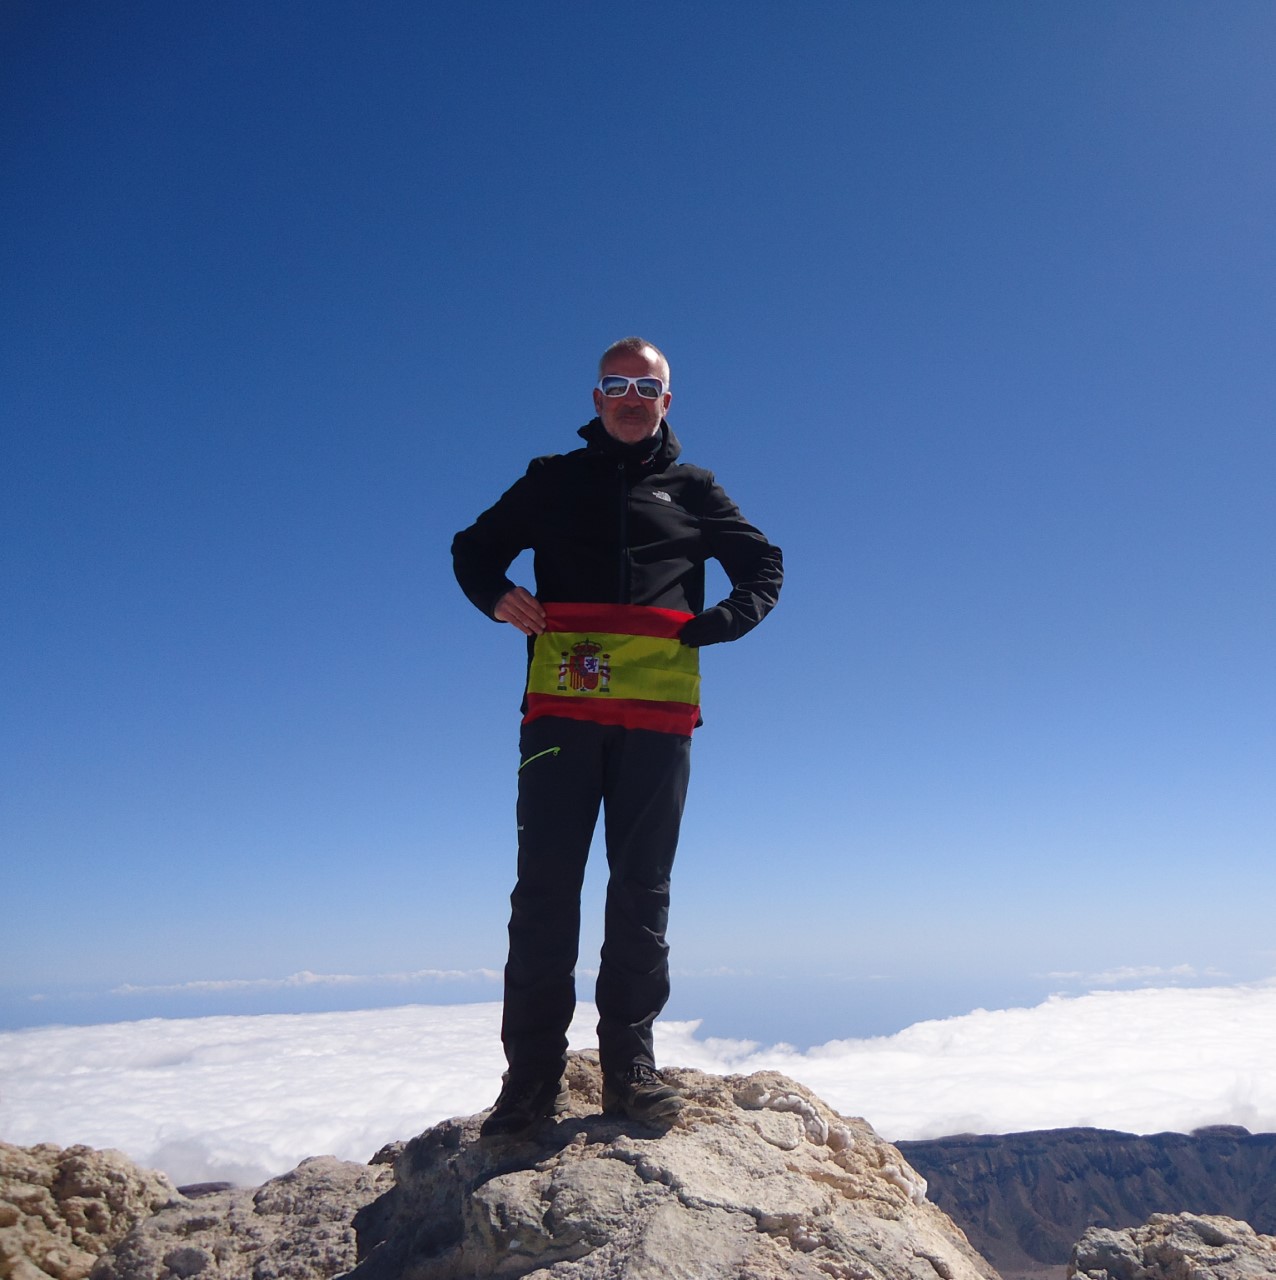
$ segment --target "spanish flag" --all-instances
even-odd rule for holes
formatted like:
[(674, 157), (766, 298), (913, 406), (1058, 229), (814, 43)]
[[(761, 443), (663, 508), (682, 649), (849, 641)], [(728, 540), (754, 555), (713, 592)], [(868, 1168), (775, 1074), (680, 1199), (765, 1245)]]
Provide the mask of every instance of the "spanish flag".
[(528, 680), (524, 723), (549, 715), (690, 736), (699, 718), (699, 650), (680, 644), (678, 634), (691, 613), (645, 606), (561, 603), (546, 603), (547, 629), (535, 639)]

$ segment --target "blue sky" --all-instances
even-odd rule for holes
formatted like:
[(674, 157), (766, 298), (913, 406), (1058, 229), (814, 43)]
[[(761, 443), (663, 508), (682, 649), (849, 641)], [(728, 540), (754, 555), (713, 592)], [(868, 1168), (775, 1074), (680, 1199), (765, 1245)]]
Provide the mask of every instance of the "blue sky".
[(1270, 924), (1276, 880), (1274, 529), (1276, 9), (1263, 3), (651, 4), (636, 12), (591, 4), (17, 3), (0, 16), (0, 379), (3, 385), (1, 842), (7, 906), (0, 1025), (494, 996), (510, 883), (521, 640), (473, 611), (450, 578), (449, 539), (540, 454), (573, 447), (603, 345), (635, 331), (659, 343), (673, 363), (672, 421), (686, 449), (785, 550), (788, 580), (778, 612), (744, 643), (705, 652), (705, 703), (673, 902), (674, 1016), (703, 1017), (708, 1032), (809, 1042), (1106, 984), (1261, 980), (1276, 971)]

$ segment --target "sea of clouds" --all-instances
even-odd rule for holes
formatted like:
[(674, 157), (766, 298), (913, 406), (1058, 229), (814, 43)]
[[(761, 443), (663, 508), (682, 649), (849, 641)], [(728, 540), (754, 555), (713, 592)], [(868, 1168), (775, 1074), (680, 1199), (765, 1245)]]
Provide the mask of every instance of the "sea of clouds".
[[(0, 1033), (0, 1139), (21, 1145), (45, 1142), (119, 1148), (140, 1164), (164, 1170), (179, 1184), (215, 1179), (253, 1185), (322, 1153), (365, 1162), (386, 1142), (409, 1138), (442, 1118), (478, 1112), (493, 1102), (504, 1065), (499, 1043), (498, 1003), (323, 1013), (157, 1019), (79, 1027), (44, 1027)], [(1034, 1007), (989, 1011), (915, 1024), (891, 1036), (835, 1041), (807, 1050), (701, 1037), (698, 1022), (657, 1023), (657, 1052), (660, 1063), (728, 1074), (775, 1068), (806, 1084), (842, 1113), (863, 1116), (889, 1141), (968, 1132), (998, 1133), (1079, 1125), (1148, 1133), (1230, 1122), (1260, 1133), (1276, 1129), (1276, 979), (1242, 986), (1095, 992), (1077, 997), (1053, 997)], [(582, 1004), (570, 1035), (574, 1048), (592, 1047), (595, 1010)]]

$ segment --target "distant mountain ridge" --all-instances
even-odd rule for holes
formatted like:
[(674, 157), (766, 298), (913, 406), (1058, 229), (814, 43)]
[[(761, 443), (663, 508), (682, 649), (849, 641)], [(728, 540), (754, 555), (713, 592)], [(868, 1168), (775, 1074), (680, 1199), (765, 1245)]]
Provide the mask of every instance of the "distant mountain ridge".
[(1189, 1134), (1165, 1133), (1141, 1136), (1085, 1127), (996, 1135), (965, 1135), (895, 1144), (912, 1166), (927, 1179), (930, 1198), (963, 1229), (973, 1245), (1005, 1276), (1061, 1274), (1074, 1244), (1089, 1227), (1125, 1228), (1138, 1225), (1157, 1212), (1220, 1215), (1244, 1221), (1264, 1236), (1276, 1234), (1276, 1133), (1252, 1134), (1239, 1126), (1213, 1126)]

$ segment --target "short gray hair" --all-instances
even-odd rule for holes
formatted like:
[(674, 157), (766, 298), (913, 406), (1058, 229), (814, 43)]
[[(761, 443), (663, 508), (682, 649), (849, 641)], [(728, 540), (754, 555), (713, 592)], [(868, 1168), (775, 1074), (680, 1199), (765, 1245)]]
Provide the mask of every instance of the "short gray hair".
[(665, 389), (668, 392), (670, 385), (670, 367), (667, 359), (661, 350), (648, 340), (637, 336), (629, 336), (612, 343), (603, 353), (599, 361), (599, 374), (601, 378), (603, 366), (612, 355), (624, 353), (644, 354), (648, 352), (653, 353), (663, 369)]

